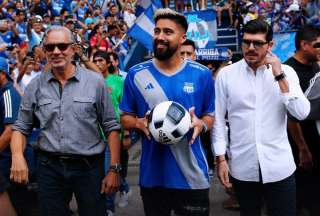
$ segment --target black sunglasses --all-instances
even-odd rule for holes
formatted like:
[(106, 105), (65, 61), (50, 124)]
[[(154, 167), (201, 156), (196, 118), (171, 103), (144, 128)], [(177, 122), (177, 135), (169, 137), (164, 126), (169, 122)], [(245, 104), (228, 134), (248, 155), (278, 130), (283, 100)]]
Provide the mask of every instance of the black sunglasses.
[(316, 42), (318, 43), (313, 44), (313, 48), (320, 48), (320, 42)]
[(45, 43), (44, 48), (47, 52), (51, 52), (54, 51), (55, 47), (57, 47), (60, 51), (64, 51), (68, 49), (68, 47), (73, 43), (59, 43), (55, 44), (46, 44)]
[(253, 44), (254, 48), (260, 48), (269, 42), (264, 41), (260, 41), (250, 40), (243, 39), (242, 41), (242, 45), (247, 48), (248, 48), (252, 45), (250, 44)]

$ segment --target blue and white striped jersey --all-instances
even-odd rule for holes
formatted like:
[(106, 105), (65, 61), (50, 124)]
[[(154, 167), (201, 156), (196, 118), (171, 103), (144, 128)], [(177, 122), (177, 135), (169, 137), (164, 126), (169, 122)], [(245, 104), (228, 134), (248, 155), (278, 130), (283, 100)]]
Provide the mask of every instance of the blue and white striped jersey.
[[(183, 105), (187, 110), (194, 106), (196, 115), (200, 117), (204, 115), (214, 115), (214, 83), (211, 77), (211, 72), (205, 67), (193, 61), (185, 61), (179, 70), (173, 74), (168, 75), (156, 66), (153, 60), (139, 64), (131, 68), (126, 78), (122, 100), (120, 104), (120, 110), (124, 113), (131, 113), (141, 118), (145, 115), (145, 113), (161, 102), (170, 100), (175, 101)], [(152, 140), (148, 140), (144, 135), (142, 138), (142, 151), (140, 167), (140, 185), (144, 187), (161, 187), (183, 189), (202, 189), (209, 188), (208, 168), (206, 158), (200, 142), (200, 138), (197, 138), (193, 145), (189, 145), (187, 141), (191, 138), (192, 132), (191, 130), (184, 139), (179, 144), (170, 146), (160, 144)]]
[[(14, 87), (12, 83), (13, 82), (9, 82), (2, 88), (0, 88), (0, 136), (3, 132), (6, 124), (13, 124), (16, 120), (19, 108), (20, 102), (21, 97), (20, 96)], [(2, 155), (10, 155), (10, 150), (8, 147), (7, 149), (0, 153)]]

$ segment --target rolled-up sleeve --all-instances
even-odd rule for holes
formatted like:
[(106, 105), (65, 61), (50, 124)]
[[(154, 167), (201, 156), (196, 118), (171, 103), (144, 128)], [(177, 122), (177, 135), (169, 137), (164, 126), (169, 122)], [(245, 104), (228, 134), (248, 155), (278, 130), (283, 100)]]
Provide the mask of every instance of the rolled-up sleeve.
[(215, 84), (215, 121), (214, 126), (212, 132), (212, 143), (214, 151), (217, 156), (225, 154), (227, 145), (227, 139), (225, 131), (226, 125), (226, 121), (225, 117), (227, 108), (227, 100), (226, 87), (223, 79), (224, 75), (222, 70), (220, 72), (217, 77)]
[(117, 122), (115, 114), (110, 95), (109, 95), (107, 87), (104, 81), (102, 80), (100, 81), (98, 85), (98, 99), (97, 104), (98, 116), (99, 122), (106, 136), (108, 136), (111, 131), (116, 130), (120, 130), (120, 124)]
[(283, 93), (282, 96), (283, 103), (284, 103), (289, 113), (294, 117), (299, 120), (302, 120), (306, 118), (310, 112), (310, 103), (306, 97), (305, 96), (299, 84), (299, 79), (294, 69), (289, 66), (285, 65), (282, 65), (284, 71), (287, 77), (287, 80), (289, 84), (289, 92), (287, 93)]
[(32, 82), (26, 87), (25, 92), (20, 105), (17, 119), (14, 124), (12, 129), (20, 132), (26, 136), (27, 136), (31, 133), (34, 126), (34, 118), (35, 98), (36, 92), (38, 84), (38, 80), (34, 80), (34, 82)]

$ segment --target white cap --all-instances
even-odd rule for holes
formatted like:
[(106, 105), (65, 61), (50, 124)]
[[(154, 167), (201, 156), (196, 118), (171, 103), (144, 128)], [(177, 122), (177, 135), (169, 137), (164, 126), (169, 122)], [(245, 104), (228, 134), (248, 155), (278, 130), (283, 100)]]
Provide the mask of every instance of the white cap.
[(294, 3), (290, 5), (286, 10), (287, 14), (288, 13), (292, 11), (295, 11), (296, 12), (300, 10), (300, 6), (297, 4)]
[(254, 4), (250, 1), (248, 1), (245, 6), (246, 7), (248, 8), (249, 7)]

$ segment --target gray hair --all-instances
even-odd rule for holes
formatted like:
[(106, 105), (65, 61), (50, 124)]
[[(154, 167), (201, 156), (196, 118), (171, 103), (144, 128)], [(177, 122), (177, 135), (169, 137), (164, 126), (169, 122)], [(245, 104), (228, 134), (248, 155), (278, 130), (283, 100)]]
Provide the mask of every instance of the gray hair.
[(52, 26), (48, 29), (46, 31), (43, 37), (42, 41), (42, 45), (44, 44), (46, 40), (49, 33), (53, 31), (63, 31), (67, 33), (71, 42), (73, 43), (77, 43), (76, 42), (75, 38), (72, 32), (67, 28), (63, 26), (54, 25)]

